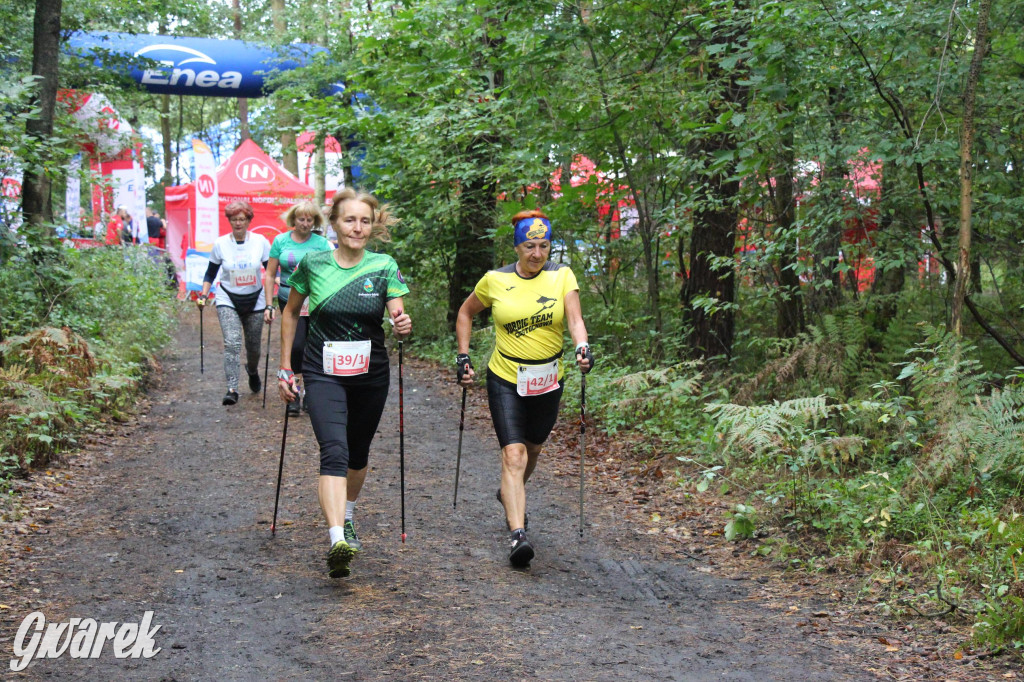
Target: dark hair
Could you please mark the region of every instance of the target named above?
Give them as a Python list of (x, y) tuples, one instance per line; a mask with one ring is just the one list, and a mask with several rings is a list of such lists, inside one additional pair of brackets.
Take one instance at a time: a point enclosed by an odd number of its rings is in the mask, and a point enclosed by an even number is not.
[(336, 192), (333, 198), (329, 215), (329, 220), (332, 226), (336, 226), (342, 215), (341, 204), (350, 200), (359, 201), (371, 207), (373, 220), (370, 239), (385, 242), (391, 242), (389, 227), (398, 223), (399, 219), (392, 214), (388, 204), (380, 204), (379, 200), (371, 194), (346, 187)]
[(229, 220), (236, 215), (243, 214), (248, 220), (252, 220), (254, 213), (253, 209), (249, 203), (243, 200), (231, 201), (225, 208), (224, 213)]

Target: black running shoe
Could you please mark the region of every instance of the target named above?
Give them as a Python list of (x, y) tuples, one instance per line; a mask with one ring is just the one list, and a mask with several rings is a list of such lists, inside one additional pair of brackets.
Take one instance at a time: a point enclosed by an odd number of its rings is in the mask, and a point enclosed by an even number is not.
[(294, 400), (289, 402), (287, 406), (287, 414), (290, 416), (300, 416), (300, 402), (298, 398)]
[[(529, 518), (528, 513), (524, 513), (524, 530), (529, 530)], [(496, 497), (499, 502), (503, 507), (503, 501), (501, 496), (501, 492), (500, 487), (496, 493)], [(511, 528), (508, 529), (511, 530)]]
[(258, 393), (262, 387), (262, 383), (260, 377), (258, 373), (254, 374), (248, 374), (248, 383), (249, 387), (253, 393)]
[(516, 568), (524, 568), (528, 567), (535, 553), (533, 548), (526, 536), (524, 529), (518, 529), (512, 533), (511, 540), (511, 550), (509, 556), (509, 560), (512, 566)]
[(233, 405), (237, 403), (239, 398), (239, 394), (233, 390), (229, 390), (225, 395), (222, 401), (222, 405)]
[(362, 550), (362, 545), (356, 533), (353, 522), (352, 520), (345, 520), (343, 528), (345, 540), (354, 550), (358, 551)]

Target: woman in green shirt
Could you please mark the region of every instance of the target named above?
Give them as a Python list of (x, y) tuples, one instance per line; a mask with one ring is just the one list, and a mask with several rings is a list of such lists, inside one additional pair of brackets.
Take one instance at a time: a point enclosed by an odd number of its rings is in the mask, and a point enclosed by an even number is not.
[[(323, 215), (311, 201), (303, 201), (292, 206), (283, 217), (284, 222), (292, 229), (277, 236), (271, 246), (264, 282), (265, 299), (270, 302), (275, 282), (280, 268), (280, 282), (277, 299), (280, 310), (285, 308), (290, 294), (289, 279), (301, 260), (307, 253), (333, 250), (330, 242), (321, 235), (325, 221)], [(300, 314), (292, 350), (292, 366), (301, 372), (301, 362), (308, 326), (308, 310), (304, 307)], [(296, 398), (288, 404), (288, 413), (293, 416), (300, 414), (300, 397)], [(270, 323), (274, 318), (274, 309), (268, 304), (265, 314), (265, 322)]]

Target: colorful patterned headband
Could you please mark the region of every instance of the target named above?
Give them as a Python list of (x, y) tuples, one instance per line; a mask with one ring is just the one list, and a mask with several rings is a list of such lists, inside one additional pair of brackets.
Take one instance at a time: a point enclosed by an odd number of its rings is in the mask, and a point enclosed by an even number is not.
[(525, 241), (533, 239), (543, 239), (550, 240), (552, 234), (550, 221), (545, 218), (535, 217), (528, 217), (517, 222), (514, 231), (514, 245), (517, 246)]

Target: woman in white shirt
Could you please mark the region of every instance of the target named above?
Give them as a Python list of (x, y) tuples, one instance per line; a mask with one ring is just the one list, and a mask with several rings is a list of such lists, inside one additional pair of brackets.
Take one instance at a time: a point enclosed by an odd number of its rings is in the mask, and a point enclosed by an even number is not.
[(246, 201), (233, 201), (226, 206), (225, 213), (231, 227), (231, 232), (220, 237), (214, 243), (198, 303), (203, 306), (215, 280), (219, 282), (215, 303), (224, 339), (225, 369), (227, 392), (222, 401), (223, 405), (232, 405), (238, 402), (239, 364), (243, 335), (246, 351), (246, 369), (249, 387), (253, 393), (259, 392), (262, 386), (258, 371), (261, 345), (261, 332), (266, 305), (260, 267), (265, 267), (269, 258), (270, 244), (263, 236), (249, 231), (249, 225), (254, 215), (252, 207)]

